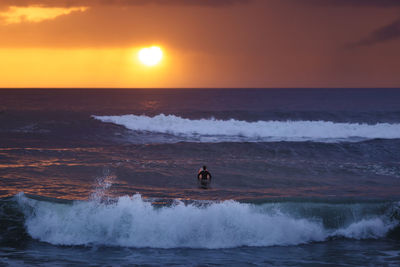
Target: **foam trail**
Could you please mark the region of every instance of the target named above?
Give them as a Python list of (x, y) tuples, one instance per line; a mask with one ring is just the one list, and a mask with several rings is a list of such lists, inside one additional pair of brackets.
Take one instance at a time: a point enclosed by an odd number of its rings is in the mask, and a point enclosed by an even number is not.
[(182, 247), (215, 249), (248, 246), (294, 245), (317, 241), (323, 241), (332, 236), (341, 236), (358, 239), (383, 237), (394, 226), (381, 217), (365, 218), (338, 229), (326, 229), (320, 221), (304, 218), (298, 218), (282, 212), (278, 209), (260, 209), (256, 205), (240, 203), (233, 201), (216, 202), (205, 206), (191, 205), (185, 205), (179, 202), (173, 206), (157, 208), (142, 199), (140, 195), (119, 197), (114, 203), (102, 203), (95, 201), (84, 201), (65, 204), (33, 200), (21, 194), (16, 197), (26, 217), (25, 224), (27, 231), (33, 238), (57, 245), (97, 245), (135, 247), (171, 248)]
[(95, 118), (104, 122), (112, 123), (122, 125), (131, 130), (170, 134), (194, 139), (192, 141), (220, 142), (227, 141), (332, 141), (355, 141), (380, 138), (383, 139), (393, 139), (400, 138), (400, 123), (379, 123), (374, 125), (362, 123), (337, 123), (329, 121), (261, 121), (253, 122), (241, 121), (232, 119), (228, 120), (206, 119), (192, 120), (173, 115), (167, 115), (161, 114), (153, 117), (143, 115), (101, 116), (92, 116)]

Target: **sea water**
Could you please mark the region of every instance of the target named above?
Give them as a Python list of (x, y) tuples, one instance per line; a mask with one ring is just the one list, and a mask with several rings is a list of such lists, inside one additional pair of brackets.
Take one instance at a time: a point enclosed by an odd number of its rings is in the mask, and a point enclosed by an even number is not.
[[(93, 90), (0, 90), (0, 265), (85, 265), (212, 266), (217, 265), (248, 266), (372, 265), (397, 266), (400, 262), (400, 193), (400, 91), (395, 89), (193, 89)], [(211, 189), (198, 189), (196, 178), (198, 169), (206, 164), (213, 176)]]

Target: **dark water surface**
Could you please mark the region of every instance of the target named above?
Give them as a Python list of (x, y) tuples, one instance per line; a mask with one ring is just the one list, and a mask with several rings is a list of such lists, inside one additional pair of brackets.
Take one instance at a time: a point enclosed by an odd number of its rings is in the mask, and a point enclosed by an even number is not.
[[(296, 266), (345, 265), (364, 266), (368, 265), (397, 266), (400, 262), (399, 250), (400, 150), (400, 89), (278, 89), (94, 90), (31, 90), (0, 90), (0, 264), (66, 265), (169, 265), (173, 266), (256, 265)], [(213, 175), (212, 187), (207, 190), (199, 189), (196, 182), (197, 170), (205, 163)]]

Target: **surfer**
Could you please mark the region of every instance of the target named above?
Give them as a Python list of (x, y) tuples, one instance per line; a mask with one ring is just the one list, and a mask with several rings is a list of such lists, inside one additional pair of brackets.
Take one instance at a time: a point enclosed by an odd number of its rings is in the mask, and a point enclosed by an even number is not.
[(206, 166), (204, 165), (199, 171), (197, 176), (199, 183), (202, 188), (207, 188), (211, 181), (211, 177), (212, 177), (209, 171), (208, 171)]

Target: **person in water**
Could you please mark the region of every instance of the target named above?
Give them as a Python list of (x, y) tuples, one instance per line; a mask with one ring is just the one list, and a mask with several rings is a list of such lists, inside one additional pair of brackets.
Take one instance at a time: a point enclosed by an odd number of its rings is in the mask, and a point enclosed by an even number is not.
[(207, 183), (211, 182), (211, 177), (212, 177), (210, 173), (211, 172), (208, 172), (207, 168), (205, 165), (201, 168), (200, 169), (198, 173), (198, 177), (197, 175), (199, 181), (202, 182), (207, 182)]

